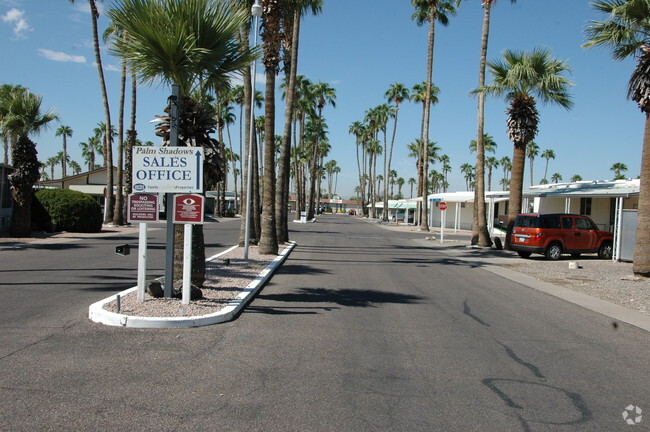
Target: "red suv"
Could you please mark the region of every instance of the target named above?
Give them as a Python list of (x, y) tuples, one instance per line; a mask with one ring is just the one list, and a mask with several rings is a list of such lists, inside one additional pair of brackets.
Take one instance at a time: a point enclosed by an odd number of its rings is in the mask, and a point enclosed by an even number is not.
[(571, 214), (519, 214), (516, 219), (510, 240), (510, 249), (516, 251), (522, 257), (527, 258), (533, 253), (544, 254), (548, 260), (558, 260), (562, 254), (567, 253), (575, 257), (583, 253), (597, 253), (601, 259), (612, 259), (613, 236), (611, 232), (601, 231), (589, 217)]

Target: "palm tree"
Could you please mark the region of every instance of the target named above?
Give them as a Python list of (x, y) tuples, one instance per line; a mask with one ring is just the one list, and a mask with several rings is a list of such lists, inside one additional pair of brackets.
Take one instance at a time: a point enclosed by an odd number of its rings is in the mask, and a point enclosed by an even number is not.
[(13, 173), (8, 176), (12, 196), (15, 203), (11, 222), (10, 235), (16, 237), (29, 237), (31, 232), (31, 215), (32, 187), (38, 180), (40, 172), (40, 163), (37, 156), (36, 144), (30, 139), (29, 135), (38, 134), (52, 121), (57, 119), (56, 114), (51, 110), (41, 113), (42, 97), (33, 94), (25, 88), (17, 87), (5, 98), (0, 98), (0, 112), (3, 112), (2, 129), (11, 140), (11, 162), (14, 168)]
[(452, 168), (449, 156), (445, 154), (444, 154), (440, 156), (438, 160), (442, 163), (442, 174), (444, 175), (443, 192), (447, 192), (448, 182), (448, 174), (451, 172)]
[(616, 162), (618, 163), (614, 163), (610, 168), (611, 169), (609, 170), (614, 172), (614, 180), (620, 180), (625, 179), (625, 175), (622, 173), (628, 170), (627, 166), (620, 162)]
[(526, 147), (526, 156), (529, 160), (530, 166), (530, 178), (531, 186), (535, 185), (534, 184), (533, 165), (535, 157), (539, 154), (539, 147), (534, 141), (530, 141)]
[(70, 168), (72, 169), (73, 175), (77, 175), (81, 173), (82, 169), (81, 167), (76, 161), (72, 160), (71, 160), (69, 164)]
[(401, 199), (403, 197), (402, 192), (402, 188), (405, 182), (405, 179), (402, 177), (398, 177), (395, 182), (397, 184), (398, 188), (398, 197)]
[(551, 159), (555, 159), (555, 155), (554, 151), (550, 149), (546, 149), (541, 155), (542, 158), (546, 159), (546, 163), (545, 168), (544, 175), (543, 179), (546, 180), (547, 176), (548, 166), (550, 158)]
[(360, 162), (359, 153), (359, 149), (361, 146), (363, 151), (363, 144), (362, 137), (366, 134), (365, 126), (360, 121), (356, 121), (349, 125), (348, 133), (354, 135), (355, 137), (356, 158), (358, 171), (359, 180), (360, 196), (362, 211), (364, 216), (366, 215), (365, 202), (364, 196), (365, 192), (365, 183), (364, 179), (365, 169), (365, 161), (364, 159), (363, 170)]
[(56, 156), (52, 156), (47, 159), (44, 165), (50, 168), (50, 178), (54, 180), (55, 176), (54, 171), (59, 162), (59, 158)]
[(67, 175), (66, 168), (66, 164), (69, 159), (67, 152), (67, 138), (73, 136), (73, 131), (70, 127), (65, 125), (61, 125), (55, 132), (55, 136), (62, 136), (63, 142), (63, 147), (62, 154), (63, 152), (62, 163), (62, 178), (65, 178)]
[(585, 30), (588, 38), (587, 46), (605, 46), (611, 48), (614, 59), (621, 60), (633, 56), (638, 60), (630, 80), (628, 88), (628, 97), (635, 101), (645, 116), (645, 129), (641, 161), (640, 188), (636, 235), (636, 243), (633, 261), (633, 273), (650, 277), (650, 100), (648, 96), (650, 92), (650, 20), (650, 4), (643, 0), (599, 0), (592, 2), (592, 6), (604, 15), (605, 21), (591, 21)]
[(550, 180), (554, 183), (559, 183), (561, 180), (562, 182), (562, 177), (559, 173), (555, 173), (551, 176)]
[[(473, 223), (472, 244), (478, 244), (479, 246), (488, 247), (492, 245), (487, 228), (487, 224), (485, 200), (484, 173), (485, 146), (484, 139), (484, 119), (485, 95), (482, 93), (478, 93), (478, 111), (476, 165), (476, 175), (475, 204), (473, 210)], [(480, 56), (479, 67), (479, 77), (478, 88), (482, 88), (485, 84), (485, 76), (490, 26), (491, 9), (496, 0), (482, 0), (482, 4), (484, 11), (482, 27)], [(510, 0), (513, 3), (517, 0)]]
[(410, 198), (413, 198), (413, 186), (415, 185), (416, 181), (416, 179), (412, 177), (408, 179), (407, 182), (409, 184), (410, 188)]
[(469, 192), (471, 189), (471, 183), (474, 178), (475, 174), (475, 170), (474, 166), (468, 163), (463, 163), (460, 167), (461, 172), (464, 174), (464, 178), (466, 182), (466, 188)]
[[(493, 78), (493, 83), (479, 90), (495, 96), (503, 96), (510, 106), (506, 111), (508, 118), (507, 122), (509, 139), (514, 143), (512, 163), (512, 177), (510, 183), (510, 189), (508, 223), (508, 233), (510, 233), (516, 217), (521, 210), (525, 154), (527, 144), (534, 139), (537, 133), (539, 120), (535, 96), (543, 103), (554, 103), (568, 109), (573, 105), (568, 89), (573, 84), (561, 74), (570, 70), (565, 62), (551, 57), (550, 51), (544, 48), (537, 48), (531, 52), (513, 51), (506, 50), (502, 53), (503, 59), (487, 63)], [(509, 234), (506, 238), (506, 247), (509, 247)]]
[[(404, 101), (408, 101), (410, 97), (409, 90), (401, 83), (396, 82), (390, 86), (384, 95), (388, 101), (394, 104), (393, 116), (394, 120), (393, 130), (388, 155), (388, 161), (387, 170), (391, 171), (392, 155), (397, 127), (400, 104)], [(388, 205), (387, 197), (385, 193), (384, 202), (385, 209)]]
[(494, 156), (490, 156), (490, 157), (485, 158), (485, 165), (488, 170), (488, 191), (492, 191), (491, 190), (492, 170), (495, 168), (499, 166), (499, 161)]
[(316, 188), (318, 161), (320, 157), (319, 146), (320, 141), (325, 138), (326, 125), (324, 123), (322, 112), (326, 105), (330, 105), (335, 108), (336, 93), (335, 89), (331, 87), (326, 83), (321, 82), (312, 85), (309, 92), (315, 103), (317, 114), (316, 123), (317, 132), (314, 136), (312, 147), (310, 167), (310, 188), (308, 204), (307, 219), (312, 219), (314, 215), (314, 211), (317, 197)]
[[(95, 62), (97, 65), (102, 96), (105, 119), (104, 126), (105, 124), (104, 137), (108, 138), (111, 133), (111, 121), (109, 104), (104, 74), (99, 43), (98, 26), (97, 22), (100, 15), (96, 0), (88, 0), (90, 8), (91, 16)], [(104, 157), (106, 168), (106, 198), (104, 212), (104, 223), (108, 223), (112, 221), (114, 208), (113, 183), (113, 173), (112, 150), (110, 141), (106, 143)], [(69, 0), (72, 4), (76, 0)]]
[(460, 2), (456, 0), (411, 0), (412, 6), (416, 8), (412, 18), (419, 27), (429, 22), (427, 54), (427, 68), (425, 98), (423, 115), (424, 119), (423, 128), (421, 132), (421, 141), (424, 146), (419, 153), (422, 160), (420, 168), (420, 179), (422, 187), (423, 204), (421, 208), (421, 222), (420, 229), (424, 231), (429, 231), (427, 213), (428, 215), (427, 190), (427, 181), (426, 177), (428, 170), (427, 158), (424, 156), (428, 154), (429, 132), (430, 112), (432, 88), (433, 62), (435, 31), (435, 23), (439, 22), (443, 25), (448, 25), (448, 16), (456, 14), (456, 5)]
[[(209, 136), (216, 126), (213, 113), (206, 111), (205, 106), (189, 97), (195, 88), (219, 90), (226, 88), (231, 74), (243, 71), (254, 57), (254, 53), (247, 47), (242, 47), (237, 41), (239, 28), (249, 17), (247, 11), (235, 8), (224, 2), (214, 3), (208, 0), (185, 0), (181, 2), (174, 0), (121, 0), (108, 14), (116, 26), (124, 32), (124, 37), (115, 39), (112, 48), (113, 53), (125, 59), (144, 83), (160, 82), (179, 85), (181, 96), (179, 118), (178, 143), (170, 143), (171, 119), (167, 116), (161, 116), (162, 122), (157, 125), (157, 134), (169, 145), (202, 146), (205, 154), (203, 186), (207, 189), (213, 188), (222, 179), (221, 162), (216, 140)], [(192, 283), (202, 287), (205, 273), (205, 248), (202, 228), (198, 226), (193, 230), (192, 273)], [(182, 257), (180, 253), (175, 256), (175, 274), (181, 276)], [(183, 237), (183, 229), (178, 225), (175, 231), (175, 242), (179, 245)]]
[[(484, 152), (495, 153), (496, 151), (497, 145), (492, 136), (484, 132), (483, 137), (483, 142)], [(478, 144), (477, 140), (471, 140), (469, 147), (471, 153), (477, 152)]]
[[(503, 169), (503, 179), (508, 180), (509, 180), (509, 175), (512, 168), (512, 164), (511, 159), (507, 156), (503, 156), (499, 161), (499, 163)], [(501, 185), (504, 182), (500, 182)]]
[(292, 122), (296, 105), (296, 86), (300, 24), (301, 17), (310, 9), (313, 15), (319, 14), (322, 9), (322, 0), (301, 0), (286, 3), (282, 11), (282, 28), (283, 56), (286, 90), (284, 128), (281, 145), (280, 159), (278, 165), (278, 187), (276, 193), (276, 234), (279, 242), (285, 242), (289, 241), (288, 218), (288, 213), (290, 166), (290, 158)]

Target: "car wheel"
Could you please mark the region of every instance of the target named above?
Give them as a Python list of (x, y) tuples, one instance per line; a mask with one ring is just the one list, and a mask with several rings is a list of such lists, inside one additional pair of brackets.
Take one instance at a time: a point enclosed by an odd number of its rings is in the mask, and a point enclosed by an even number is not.
[(608, 242), (604, 242), (600, 247), (598, 253), (599, 258), (604, 259), (611, 259), (613, 254), (612, 248), (612, 244)]
[(548, 260), (558, 260), (560, 257), (562, 252), (562, 248), (560, 244), (556, 243), (552, 243), (546, 248), (545, 255)]
[(529, 258), (531, 256), (531, 252), (519, 251), (517, 251), (518, 255), (523, 258)]

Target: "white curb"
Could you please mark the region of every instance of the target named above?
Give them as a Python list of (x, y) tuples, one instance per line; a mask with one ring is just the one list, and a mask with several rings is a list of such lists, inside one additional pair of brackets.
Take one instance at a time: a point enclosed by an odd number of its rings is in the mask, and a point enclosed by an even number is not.
[[(234, 299), (229, 302), (227, 306), (218, 312), (205, 315), (186, 317), (145, 317), (120, 314), (105, 310), (103, 305), (116, 300), (117, 295), (123, 296), (134, 291), (138, 287), (133, 287), (90, 305), (89, 310), (89, 319), (95, 322), (107, 325), (140, 328), (186, 328), (210, 325), (229, 321), (233, 319), (246, 304), (255, 296), (277, 269), (286, 259), (288, 255), (295, 247), (297, 243), (292, 240), (287, 247)], [(232, 248), (208, 258), (206, 262), (215, 259), (238, 247), (233, 246)]]

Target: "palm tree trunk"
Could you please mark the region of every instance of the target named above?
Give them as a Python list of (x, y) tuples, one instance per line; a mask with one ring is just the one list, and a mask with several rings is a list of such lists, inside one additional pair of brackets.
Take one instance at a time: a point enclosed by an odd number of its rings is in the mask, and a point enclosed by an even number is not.
[(126, 85), (126, 78), (127, 72), (126, 61), (122, 60), (122, 69), (120, 85), (120, 99), (119, 106), (118, 129), (118, 133), (117, 186), (117, 190), (115, 204), (115, 210), (112, 223), (119, 226), (124, 224), (124, 217), (123, 213), (124, 209), (123, 192), (123, 170), (124, 148), (124, 112)]
[[(428, 218), (428, 187), (427, 183), (428, 161), (429, 128), (431, 100), (431, 92), (433, 68), (434, 45), (435, 35), (435, 25), (434, 10), (430, 10), (430, 23), (428, 35), (427, 70), (427, 79), (424, 118), (425, 116), (423, 135), (421, 159), (422, 171), (422, 198), (420, 230), (429, 231)], [(430, 6), (432, 9), (434, 6)]]
[(91, 12), (92, 22), (93, 36), (95, 59), (97, 65), (105, 115), (105, 135), (106, 147), (104, 157), (106, 168), (106, 199), (104, 213), (104, 222), (107, 223), (111, 222), (113, 218), (113, 204), (114, 199), (113, 188), (113, 172), (110, 111), (100, 51), (99, 42), (97, 21), (99, 14), (95, 0), (89, 0)]
[(280, 157), (280, 161), (278, 167), (278, 189), (276, 193), (276, 227), (277, 241), (283, 243), (289, 241), (288, 228), (288, 211), (289, 191), (290, 169), (290, 157), (292, 122), (295, 106), (294, 102), (297, 70), (299, 33), (300, 27), (300, 11), (297, 7), (293, 15), (293, 21), (290, 54), (290, 65), (288, 77), (286, 77), (287, 86), (286, 90), (285, 119)]
[(633, 272), (638, 275), (650, 277), (650, 115), (646, 113), (644, 136), (641, 165), (640, 186), (636, 239), (636, 243), (633, 262)]
[[(478, 122), (477, 141), (476, 164), (476, 184), (474, 196), (473, 223), (472, 244), (477, 244), (482, 247), (490, 247), (492, 244), (487, 227), (485, 196), (485, 163), (484, 140), (484, 116), (485, 94), (481, 91), (478, 95)], [(479, 79), (479, 89), (485, 85), (485, 72), (489, 33), (491, 2), (484, 2), (484, 15), (482, 33)]]
[(136, 143), (137, 132), (136, 131), (136, 118), (137, 96), (137, 84), (135, 72), (132, 69), (131, 74), (131, 105), (130, 128), (129, 132), (127, 134), (127, 147), (125, 151), (125, 195), (128, 195), (132, 193), (132, 150)]
[(264, 170), (263, 203), (261, 225), (261, 233), (259, 243), (259, 253), (264, 254), (278, 254), (278, 242), (276, 232), (275, 205), (276, 180), (275, 171), (275, 130), (274, 126), (275, 118), (275, 71), (267, 69), (266, 78), (265, 101), (265, 129)]
[(509, 201), (508, 222), (507, 228), (506, 243), (505, 247), (508, 249), (510, 242), (510, 236), (517, 215), (521, 212), (523, 183), (525, 163), (525, 155), (526, 143), (516, 143), (514, 145), (512, 162)]

